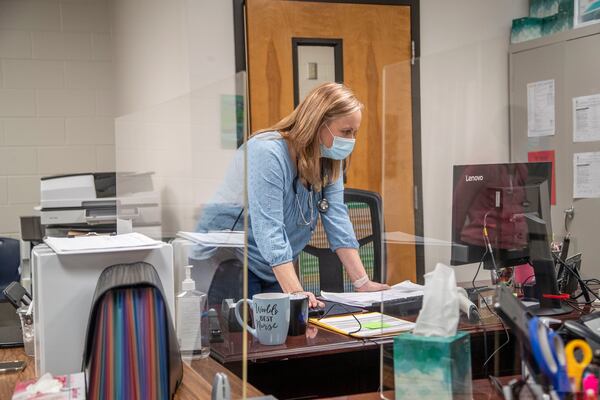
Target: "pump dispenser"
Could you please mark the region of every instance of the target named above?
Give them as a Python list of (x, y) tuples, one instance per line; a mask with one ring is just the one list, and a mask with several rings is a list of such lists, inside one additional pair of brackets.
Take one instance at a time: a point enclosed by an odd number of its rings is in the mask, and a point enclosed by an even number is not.
[(192, 265), (188, 265), (186, 266), (185, 267), (185, 276), (186, 276), (182, 283), (182, 291), (194, 291), (195, 289), (195, 282), (191, 277), (191, 271), (193, 267)]
[(181, 288), (181, 292), (177, 294), (176, 301), (177, 329), (177, 335), (180, 347), (181, 354), (184, 359), (195, 359), (204, 358), (209, 355), (209, 345), (207, 315), (207, 295), (195, 289), (196, 285), (191, 276), (192, 264), (185, 267), (185, 278), (182, 282)]

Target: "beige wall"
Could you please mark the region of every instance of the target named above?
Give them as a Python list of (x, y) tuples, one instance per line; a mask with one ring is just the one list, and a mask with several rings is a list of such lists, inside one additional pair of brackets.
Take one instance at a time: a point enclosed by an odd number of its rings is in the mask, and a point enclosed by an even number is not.
[(116, 116), (125, 116), (172, 100), (220, 81), (231, 78), (235, 72), (233, 30), (233, 10), (231, 1), (215, 0), (110, 0), (115, 42), (115, 59), (117, 90), (116, 97)]
[(47, 175), (78, 172), (114, 170), (114, 140), (112, 86), (112, 46), (108, 8), (105, 0), (89, 2), (58, 0), (0, 0), (0, 236), (19, 236), (19, 215), (32, 215), (34, 206), (39, 204), (39, 177)]
[(116, 116), (129, 114), (174, 98), (189, 91), (189, 68), (187, 43), (186, 0), (109, 0), (111, 5), (111, 16), (115, 41), (116, 97)]
[[(424, 236), (450, 241), (452, 187), (452, 166), (458, 164), (508, 162), (509, 153), (508, 74), (508, 51), (511, 20), (528, 14), (528, 0), (421, 0), (421, 89), (422, 155), (424, 199)], [(430, 246), (425, 249), (426, 261), (426, 272), (432, 270), (437, 262), (450, 263), (450, 246)], [(455, 268), (458, 280), (471, 280), (475, 271), (472, 265)], [(489, 279), (489, 274), (482, 273), (479, 277)]]

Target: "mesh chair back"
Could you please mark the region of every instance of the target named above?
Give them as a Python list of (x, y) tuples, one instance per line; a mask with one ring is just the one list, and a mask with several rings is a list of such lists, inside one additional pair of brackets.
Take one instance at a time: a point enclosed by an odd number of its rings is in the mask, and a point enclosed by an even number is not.
[[(385, 258), (382, 241), (383, 224), (381, 198), (378, 193), (357, 189), (345, 189), (344, 197), (359, 245), (359, 254), (370, 279), (380, 282), (385, 275)], [(337, 292), (350, 292), (354, 290), (352, 284), (336, 254), (331, 251), (321, 220), (319, 220), (310, 241), (299, 257), (299, 265), (300, 279), (304, 289), (318, 294), (321, 290)]]

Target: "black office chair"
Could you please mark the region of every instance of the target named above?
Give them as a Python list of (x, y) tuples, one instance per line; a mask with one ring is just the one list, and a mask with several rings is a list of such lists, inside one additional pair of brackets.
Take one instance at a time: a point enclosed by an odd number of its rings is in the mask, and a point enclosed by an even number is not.
[[(383, 282), (386, 276), (385, 251), (382, 241), (383, 227), (382, 202), (379, 193), (356, 189), (345, 189), (344, 200), (349, 210), (349, 214), (359, 245), (359, 254), (371, 281)], [(303, 250), (299, 257), (299, 271), (300, 279), (304, 289), (318, 295), (321, 290), (335, 292), (350, 292), (354, 290), (352, 284), (336, 254), (330, 250), (329, 244), (320, 218), (309, 244)]]
[(20, 274), (19, 270), (20, 264), (20, 245), (18, 240), (9, 238), (0, 237), (0, 301), (6, 301), (5, 297), (2, 292), (11, 282), (20, 280)]
[(224, 299), (234, 299), (235, 302), (243, 297), (243, 263), (237, 259), (228, 259), (220, 263), (214, 274), (208, 293), (208, 305), (211, 307), (220, 306)]

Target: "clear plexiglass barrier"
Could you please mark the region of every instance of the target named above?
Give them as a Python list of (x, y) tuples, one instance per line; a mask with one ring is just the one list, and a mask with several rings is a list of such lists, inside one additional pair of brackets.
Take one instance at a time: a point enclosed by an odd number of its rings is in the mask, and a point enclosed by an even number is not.
[[(524, 96), (517, 95), (510, 76), (506, 38), (501, 37), (384, 66), (376, 91), (355, 90), (356, 96), (365, 106), (351, 159), (343, 164), (344, 192), (328, 187), (314, 192), (290, 175), (274, 179), (269, 168), (287, 169), (290, 145), (276, 133), (270, 133), (271, 152), (262, 154), (249, 138), (246, 74), (239, 74), (163, 104), (116, 119), (119, 232), (137, 231), (173, 243), (176, 291), (187, 304), (201, 304), (199, 331), (180, 340), (181, 351), (194, 369), (206, 372), (206, 356), (236, 382), (232, 387), (234, 398), (270, 393), (278, 398), (310, 398), (366, 393), (389, 399), (489, 398), (495, 391), (487, 376), (500, 376), (503, 383), (533, 365), (520, 335), (522, 325), (506, 323), (502, 317), (526, 306), (532, 314), (558, 315), (572, 312), (580, 306), (546, 296), (578, 290), (566, 270), (579, 269), (585, 279), (594, 275), (576, 254), (591, 250), (584, 239), (569, 229), (579, 222), (564, 214), (572, 187), (556, 185), (555, 170), (572, 165), (570, 158), (555, 166), (550, 139), (528, 138), (528, 128), (517, 124), (529, 111), (527, 89), (533, 101), (550, 101), (554, 93), (551, 85), (523, 86)], [(357, 289), (331, 246), (337, 231), (330, 213), (347, 212), (369, 282), (387, 283), (389, 290), (369, 292)], [(264, 264), (281, 265), (291, 261), (302, 288), (325, 302), (325, 308), (308, 310), (305, 294), (282, 296), (276, 280)], [(508, 287), (519, 303), (499, 305), (495, 300), (496, 287)], [(298, 243), (311, 238), (299, 254), (276, 253), (283, 242)], [(186, 266), (202, 297), (198, 303), (185, 283)], [(542, 105), (533, 107), (539, 114), (529, 123), (544, 126)], [(318, 211), (324, 197), (330, 201), (332, 209)], [(523, 149), (511, 148), (522, 135)], [(175, 319), (185, 323), (181, 306)], [(557, 116), (565, 104), (557, 101)]]
[[(380, 372), (377, 390), (384, 399), (503, 398), (489, 376), (499, 377), (498, 386), (523, 376), (535, 376), (539, 384), (540, 364), (535, 355), (535, 338), (530, 340), (530, 315), (576, 318), (595, 309), (584, 303), (577, 274), (585, 280), (597, 276), (592, 260), (597, 247), (583, 233), (592, 223), (588, 175), (592, 153), (573, 154), (569, 151), (584, 151), (573, 130), (585, 131), (576, 101), (588, 101), (589, 88), (582, 89), (573, 60), (565, 55), (586, 43), (564, 44), (558, 38), (555, 50), (546, 54), (532, 43), (531, 48), (505, 47), (505, 37), (480, 41), (469, 45), (384, 67), (381, 118), (382, 177), (381, 182), (381, 256), (383, 273), (394, 294), (383, 292), (379, 311), (384, 315), (369, 327), (379, 331), (365, 346), (380, 347)], [(403, 334), (387, 333), (396, 322), (390, 316), (412, 323)], [(420, 87), (411, 87), (411, 74), (418, 68)], [(591, 90), (598, 94), (600, 84), (595, 78)], [(509, 296), (497, 297), (499, 288), (507, 289)], [(564, 335), (565, 344), (572, 338)]]
[[(118, 233), (138, 232), (171, 243), (173, 250), (176, 310), (173, 316), (183, 361), (188, 364), (208, 382), (212, 382), (216, 372), (225, 372), (231, 381), (233, 398), (251, 397), (259, 393), (255, 388), (247, 386), (241, 365), (246, 363), (246, 348), (240, 344), (250, 336), (237, 320), (235, 314), (235, 303), (244, 301), (247, 275), (245, 214), (246, 204), (246, 75), (241, 73), (166, 102), (116, 119), (116, 149), (118, 213)], [(218, 361), (219, 348), (228, 349), (233, 340), (240, 345), (233, 352), (239, 367), (232, 373), (223, 361)], [(239, 307), (241, 322), (249, 320), (243, 306)]]

